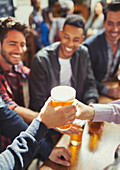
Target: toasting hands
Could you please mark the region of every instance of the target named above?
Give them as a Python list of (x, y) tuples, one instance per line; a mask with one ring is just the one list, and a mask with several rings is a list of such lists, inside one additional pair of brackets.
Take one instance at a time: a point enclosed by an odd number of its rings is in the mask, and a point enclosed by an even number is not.
[(66, 105), (68, 106), (58, 107), (53, 107), (52, 105), (51, 96), (46, 102), (42, 109), (41, 110), (39, 114), (38, 119), (39, 119), (49, 128), (54, 128), (58, 126), (62, 126), (63, 125), (72, 123), (74, 121), (76, 114), (76, 106), (74, 104)]

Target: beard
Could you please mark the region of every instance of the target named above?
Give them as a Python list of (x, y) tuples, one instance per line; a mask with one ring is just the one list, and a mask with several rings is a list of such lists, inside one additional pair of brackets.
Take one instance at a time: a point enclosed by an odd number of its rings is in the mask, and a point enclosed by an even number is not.
[(6, 56), (4, 51), (1, 49), (1, 55), (4, 59), (6, 62), (7, 63), (11, 65), (14, 65)]

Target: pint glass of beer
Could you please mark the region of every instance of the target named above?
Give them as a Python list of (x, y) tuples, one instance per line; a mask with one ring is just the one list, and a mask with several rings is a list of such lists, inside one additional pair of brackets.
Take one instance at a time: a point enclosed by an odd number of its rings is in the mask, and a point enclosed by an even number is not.
[[(52, 104), (54, 107), (61, 106), (65, 106), (69, 105), (73, 103), (76, 96), (76, 91), (73, 87), (67, 86), (58, 86), (54, 87), (51, 91)], [(69, 129), (72, 125), (73, 124), (69, 124), (67, 125), (56, 127), (59, 129), (64, 131)]]
[[(74, 146), (77, 146), (81, 144), (82, 142), (82, 137), (85, 124), (87, 121), (88, 120), (85, 120), (75, 119), (73, 123), (73, 127), (75, 127), (79, 129), (81, 129), (81, 133), (79, 135), (77, 134), (73, 134), (71, 135), (71, 139), (70, 143)], [(82, 127), (77, 127), (76, 125), (80, 125)]]

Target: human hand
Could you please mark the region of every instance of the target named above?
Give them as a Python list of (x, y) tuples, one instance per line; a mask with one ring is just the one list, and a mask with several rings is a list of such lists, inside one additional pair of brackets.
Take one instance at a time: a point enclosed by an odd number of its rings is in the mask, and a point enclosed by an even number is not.
[(88, 105), (86, 105), (81, 102), (79, 102), (76, 98), (75, 101), (77, 104), (77, 110), (76, 117), (77, 119), (86, 120), (86, 119), (91, 120), (94, 118), (94, 114), (95, 114), (94, 108)]
[(119, 99), (120, 97), (120, 87), (115, 87), (117, 86), (113, 87), (110, 87), (108, 90), (108, 96), (115, 99)]
[(70, 166), (70, 162), (69, 161), (72, 155), (71, 151), (70, 151), (67, 149), (63, 147), (54, 147), (54, 148), (51, 153), (49, 157), (50, 160), (58, 164), (60, 164), (64, 166)]
[(81, 126), (77, 124), (73, 123), (71, 127), (67, 130), (64, 131), (56, 128), (55, 130), (56, 130), (63, 134), (67, 134), (71, 136), (72, 134), (76, 134), (80, 135), (82, 131), (83, 131), (82, 126)]
[(46, 102), (42, 109), (41, 110), (40, 114), (39, 115), (42, 122), (49, 128), (54, 128), (58, 126), (61, 126), (66, 124), (70, 124), (74, 121), (76, 112), (76, 106), (73, 104), (61, 107), (62, 106), (58, 107), (54, 107), (52, 106), (51, 97), (46, 101)]

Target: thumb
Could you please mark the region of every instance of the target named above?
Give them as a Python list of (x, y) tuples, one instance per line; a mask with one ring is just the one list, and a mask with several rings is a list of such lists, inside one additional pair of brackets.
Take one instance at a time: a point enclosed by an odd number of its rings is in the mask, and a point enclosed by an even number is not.
[(43, 107), (42, 107), (40, 112), (43, 112), (44, 113), (46, 109), (50, 107), (52, 104), (51, 100), (52, 101), (51, 97), (50, 96), (47, 101), (45, 103)]
[(46, 102), (45, 103), (46, 108), (47, 107), (52, 105), (52, 100), (50, 96)]

